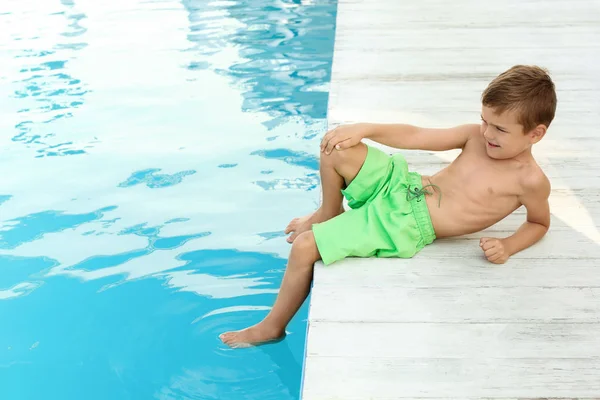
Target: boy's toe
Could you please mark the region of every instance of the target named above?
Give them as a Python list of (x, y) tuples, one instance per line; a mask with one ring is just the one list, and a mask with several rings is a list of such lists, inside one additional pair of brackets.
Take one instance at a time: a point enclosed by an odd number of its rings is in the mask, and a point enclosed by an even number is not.
[(219, 335), (219, 337), (223, 343), (227, 344), (230, 343), (235, 336), (235, 332), (229, 332)]

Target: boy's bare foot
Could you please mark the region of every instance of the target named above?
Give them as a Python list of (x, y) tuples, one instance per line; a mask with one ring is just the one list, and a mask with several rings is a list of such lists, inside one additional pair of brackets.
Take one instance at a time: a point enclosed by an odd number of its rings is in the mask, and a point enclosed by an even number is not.
[(297, 236), (306, 231), (311, 230), (313, 224), (323, 222), (340, 214), (344, 211), (341, 207), (339, 213), (328, 217), (323, 215), (321, 209), (303, 217), (295, 218), (289, 223), (284, 232), (286, 234), (293, 233), (287, 239), (288, 244), (293, 242)]
[(249, 347), (253, 345), (280, 340), (285, 336), (285, 332), (281, 330), (275, 330), (267, 326), (263, 322), (243, 330), (224, 333), (219, 336), (223, 343), (227, 344), (230, 348), (238, 348)]

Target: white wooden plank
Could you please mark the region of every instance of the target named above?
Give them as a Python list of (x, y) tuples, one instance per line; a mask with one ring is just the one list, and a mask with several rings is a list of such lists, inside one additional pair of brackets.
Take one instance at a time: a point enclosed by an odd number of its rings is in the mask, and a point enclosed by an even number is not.
[(396, 358), (400, 359), (413, 358), (494, 358), (499, 359), (548, 358), (600, 358), (600, 324), (464, 324), (416, 323), (412, 324), (386, 323), (340, 323), (319, 321), (310, 323), (310, 329), (313, 339), (308, 345), (307, 352), (308, 356), (335, 357)]
[[(576, 1), (536, 1), (520, 2), (513, 0), (500, 3), (487, 2), (483, 8), (479, 1), (460, 1), (460, 7), (449, 9), (446, 2), (428, 0), (417, 3), (393, 1), (384, 2), (340, 1), (338, 27), (355, 26), (359, 29), (367, 27), (385, 29), (388, 33), (398, 29), (409, 28), (416, 31), (433, 29), (456, 28), (492, 29), (500, 27), (532, 26), (531, 15), (535, 15), (535, 28), (550, 27), (559, 28), (576, 26), (580, 27), (597, 26), (600, 21), (600, 5), (596, 0)], [(467, 9), (468, 13), (460, 14)]]
[[(599, 284), (600, 252), (600, 146), (595, 129), (600, 103), (597, 66), (600, 62), (600, 3), (592, 0), (565, 1), (511, 0), (507, 3), (482, 3), (475, 0), (462, 0), (449, 7), (447, 1), (339, 0), (328, 118), (329, 126), (360, 121), (412, 123), (438, 127), (477, 121), (481, 92), (496, 75), (515, 64), (537, 64), (548, 68), (557, 86), (559, 105), (556, 118), (544, 140), (533, 149), (537, 159), (551, 180), (552, 229), (540, 243), (516, 255), (506, 265), (496, 266), (484, 260), (478, 245), (480, 235), (501, 237), (512, 233), (526, 217), (524, 208), (483, 232), (434, 243), (412, 259), (347, 259), (327, 267), (317, 264), (311, 304), (308, 352), (303, 399), (498, 398), (526, 398), (559, 397), (600, 398), (600, 380), (597, 331), (600, 320)], [(406, 156), (413, 170), (433, 174), (453, 159), (453, 153), (408, 152)]]
[(462, 259), (428, 258), (417, 262), (405, 259), (394, 259), (350, 258), (326, 267), (320, 262), (315, 265), (314, 287), (321, 291), (337, 291), (342, 286), (359, 289), (366, 286), (377, 287), (385, 286), (391, 288), (431, 288), (524, 287), (591, 287), (600, 288), (600, 262), (594, 259), (574, 261), (567, 266), (564, 260), (558, 259), (541, 260), (535, 259), (529, 260), (525, 263), (512, 263), (500, 266), (491, 264), (486, 261), (469, 258)]
[[(567, 266), (577, 261), (568, 261), (575, 259), (592, 258), (600, 260), (600, 245), (587, 237), (574, 231), (568, 232), (559, 232), (549, 233), (536, 244), (518, 253), (511, 256), (507, 263), (515, 262), (520, 259), (530, 259), (534, 258), (545, 259), (564, 259)], [(484, 236), (479, 233), (461, 237), (436, 240), (434, 244), (427, 246), (416, 256), (418, 260), (424, 260), (432, 257), (439, 258), (443, 257), (452, 258), (472, 258), (481, 259), (483, 256), (479, 243), (480, 238)]]
[(516, 322), (525, 323), (541, 322), (600, 323), (600, 288), (490, 287), (426, 288), (405, 288), (388, 285), (375, 287), (357, 284), (353, 286), (313, 286), (311, 305), (311, 321), (354, 322), (398, 322), (407, 323), (436, 322), (459, 323), (481, 322), (494, 323)]
[[(600, 44), (594, 40), (600, 35), (600, 26), (565, 26), (558, 28), (539, 27), (534, 35), (530, 35), (531, 29), (525, 26), (501, 27), (489, 28), (484, 31), (467, 27), (428, 29), (400, 28), (392, 30), (385, 26), (366, 26), (359, 23), (339, 26), (340, 32), (340, 39), (346, 36), (352, 40), (340, 41), (336, 50), (342, 53), (358, 48), (364, 49), (391, 50), (453, 49), (462, 51), (466, 49), (475, 49), (486, 51), (491, 47), (496, 51), (502, 49), (509, 49), (513, 51), (536, 49), (551, 44), (553, 49), (567, 49), (571, 51), (586, 49), (590, 51), (598, 50)], [(383, 36), (387, 39), (374, 45), (374, 41)], [(418, 40), (414, 39), (418, 34)]]
[(600, 391), (600, 359), (584, 359), (578, 358), (554, 359), (405, 359), (360, 357), (356, 358), (340, 357), (319, 357), (313, 356), (306, 359), (305, 378), (311, 385), (305, 386), (303, 400), (329, 400), (333, 399), (356, 400), (374, 399), (383, 400), (411, 398), (427, 398), (431, 397), (448, 398), (467, 396), (475, 398), (487, 397), (492, 398), (555, 398), (560, 397), (597, 398)]
[[(384, 80), (391, 82), (464, 79), (474, 79), (488, 82), (500, 73), (516, 64), (536, 64), (548, 68), (555, 78), (586, 81), (585, 77), (592, 78), (597, 68), (600, 56), (596, 51), (583, 51), (579, 49), (560, 49), (561, 56), (573, 63), (576, 67), (559, 62), (553, 52), (549, 52), (546, 46), (528, 49), (525, 54), (507, 49), (500, 49), (487, 53), (483, 58), (481, 49), (465, 49), (460, 51), (460, 57), (456, 56), (457, 49), (423, 49), (387, 51), (375, 46), (367, 48), (358, 48), (337, 54), (332, 70), (343, 80), (351, 78), (359, 79)], [(597, 88), (599, 84), (595, 81), (589, 81), (590, 88)], [(358, 58), (362, 62), (355, 62)], [(343, 70), (338, 67), (344, 65)]]
[[(467, 238), (473, 238), (477, 239), (481, 237), (493, 236), (494, 237), (507, 237), (515, 233), (518, 228), (524, 223), (526, 218), (523, 212), (507, 217), (507, 219), (491, 227), (480, 232), (464, 236)], [(572, 234), (574, 229), (570, 226), (565, 224), (565, 222), (552, 215), (551, 220), (552, 229), (551, 234), (556, 234), (559, 232), (567, 234)], [(600, 237), (597, 231), (596, 225), (592, 219), (588, 219), (582, 224), (578, 224), (578, 227), (582, 230), (586, 229), (594, 234), (592, 237)], [(600, 220), (597, 214), (594, 217)]]

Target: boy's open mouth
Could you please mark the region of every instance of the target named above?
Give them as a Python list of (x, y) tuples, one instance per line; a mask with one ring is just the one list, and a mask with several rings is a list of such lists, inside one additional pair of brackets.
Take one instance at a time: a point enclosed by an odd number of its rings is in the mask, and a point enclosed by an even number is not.
[(487, 144), (488, 142), (488, 146), (496, 148), (501, 147), (498, 145), (493, 144), (488, 141)]

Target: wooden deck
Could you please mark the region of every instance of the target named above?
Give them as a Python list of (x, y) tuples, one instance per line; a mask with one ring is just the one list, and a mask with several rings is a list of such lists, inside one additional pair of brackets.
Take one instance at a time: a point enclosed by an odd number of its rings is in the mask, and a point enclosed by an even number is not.
[[(483, 233), (434, 243), (411, 260), (348, 259), (326, 268), (317, 263), (312, 296), (303, 391), (303, 400), (329, 399), (492, 398), (600, 398), (600, 164), (600, 0), (498, 2), (423, 0), (414, 2), (394, 0), (339, 0), (329, 115), (330, 126), (358, 121), (411, 123), (437, 127), (479, 121), (480, 94), (491, 79), (514, 64), (535, 64), (548, 68), (557, 86), (559, 104), (555, 121), (534, 153), (552, 181), (552, 225), (549, 233), (539, 244), (512, 257), (506, 265), (498, 266), (485, 261), (477, 243), (481, 235), (508, 236), (525, 220), (522, 209)], [(433, 173), (453, 159), (458, 153), (405, 152), (412, 169), (422, 173)]]

